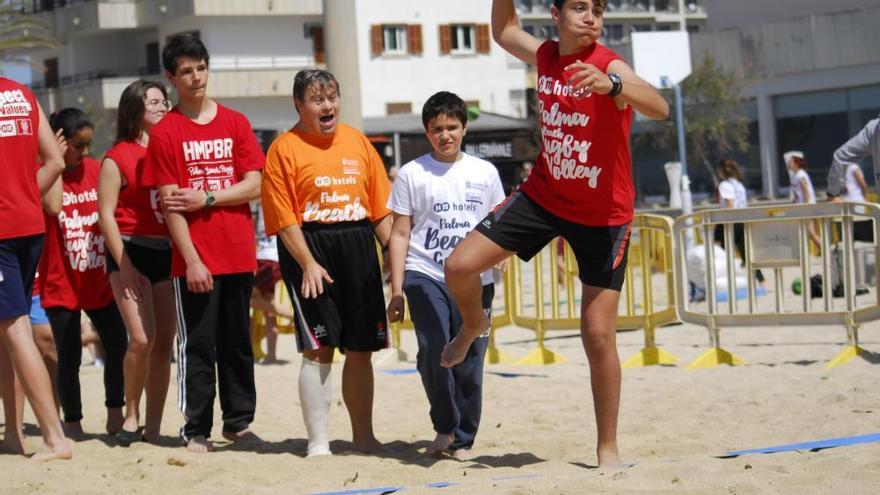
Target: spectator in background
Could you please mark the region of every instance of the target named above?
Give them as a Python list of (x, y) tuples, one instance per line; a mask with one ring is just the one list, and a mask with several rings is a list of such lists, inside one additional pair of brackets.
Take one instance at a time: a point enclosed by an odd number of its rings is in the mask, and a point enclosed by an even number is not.
[[(815, 192), (810, 178), (806, 171), (808, 164), (804, 157), (803, 151), (788, 151), (783, 155), (786, 166), (789, 172), (791, 193), (795, 204), (814, 204), (816, 200)], [(817, 247), (821, 247), (821, 240), (816, 230), (815, 221), (808, 223), (808, 233), (811, 240), (815, 243)]]
[[(880, 118), (875, 118), (867, 123), (862, 130), (834, 152), (832, 164), (828, 173), (827, 186), (827, 193), (829, 197), (840, 197), (847, 189), (847, 172), (855, 165), (870, 156), (872, 157), (875, 179), (880, 173)], [(875, 180), (875, 187), (880, 187), (880, 181)], [(864, 194), (868, 188), (865, 183)]]
[[(734, 160), (726, 159), (720, 161), (715, 171), (721, 180), (718, 186), (719, 201), (722, 208), (747, 208), (747, 192), (742, 182), (743, 176), (740, 168)], [(734, 244), (743, 258), (741, 265), (745, 265), (746, 254), (743, 224), (737, 222), (734, 226)], [(715, 230), (715, 242), (723, 242), (723, 225), (719, 224)], [(754, 275), (761, 284), (765, 280), (759, 268)]]

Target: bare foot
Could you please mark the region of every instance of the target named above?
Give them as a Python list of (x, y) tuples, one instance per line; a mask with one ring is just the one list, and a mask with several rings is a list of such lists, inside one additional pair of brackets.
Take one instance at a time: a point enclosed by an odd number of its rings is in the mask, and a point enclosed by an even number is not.
[(159, 431), (154, 431), (151, 429), (145, 427), (143, 431), (143, 440), (148, 443), (155, 445), (159, 445), (161, 442), (161, 436)]
[(222, 437), (231, 442), (240, 442), (257, 443), (261, 443), (264, 441), (254, 433), (249, 427), (243, 430), (236, 433), (225, 431), (222, 432)]
[(49, 445), (44, 443), (41, 447), (31, 458), (31, 460), (39, 462), (46, 462), (54, 460), (68, 460), (72, 458), (72, 448), (70, 443), (67, 439), (63, 439), (63, 441), (54, 447), (50, 447)]
[[(108, 408), (107, 411), (106, 430), (109, 435), (115, 435), (122, 427), (125, 420), (121, 406), (116, 408)], [(133, 431), (137, 429), (137, 425), (133, 425), (135, 427), (128, 431)]]
[(438, 433), (433, 441), (428, 446), (426, 449), (426, 455), (437, 457), (442, 457), (445, 452), (449, 449), (454, 440), (454, 435), (450, 434), (442, 434)]
[(461, 448), (459, 449), (453, 449), (450, 453), (453, 457), (459, 460), (468, 460), (471, 456), (471, 452), (469, 449)]
[(277, 358), (274, 356), (268, 356), (267, 354), (267, 356), (263, 358), (261, 364), (268, 365), (274, 364), (277, 362)]
[(1, 451), (17, 455), (25, 455), (24, 442), (24, 438), (22, 434), (15, 434), (11, 432), (5, 434), (4, 440), (0, 446)]
[(185, 448), (190, 452), (197, 453), (207, 453), (213, 451), (213, 444), (203, 436), (198, 436), (189, 440)]
[(389, 453), (386, 447), (374, 437), (362, 440), (356, 440), (352, 442), (351, 449), (355, 451), (371, 455), (383, 455)]
[(462, 327), (459, 332), (444, 348), (441, 355), (441, 367), (451, 368), (462, 362), (465, 358), (470, 347), (475, 339), (479, 337), (490, 325), (487, 317), (482, 313), (481, 324), (474, 330)]
[(619, 457), (618, 450), (616, 446), (610, 447), (601, 447), (597, 448), (598, 463), (600, 468), (618, 468), (622, 467)]
[(74, 440), (82, 440), (85, 436), (85, 435), (80, 422), (76, 421), (77, 422), (67, 422), (63, 423), (63, 429), (66, 436)]

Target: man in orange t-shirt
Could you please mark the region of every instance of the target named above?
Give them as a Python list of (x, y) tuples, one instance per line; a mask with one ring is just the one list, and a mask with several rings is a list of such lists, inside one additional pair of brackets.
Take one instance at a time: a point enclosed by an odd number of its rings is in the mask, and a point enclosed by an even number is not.
[(293, 95), (300, 121), (276, 140), (269, 149), (262, 184), (262, 203), (267, 235), (277, 234), (279, 241), (279, 259), (284, 280), (294, 304), (297, 345), (303, 356), (299, 380), (300, 397), (309, 438), (308, 455), (330, 455), (327, 427), (332, 390), (329, 376), (335, 347), (346, 353), (342, 383), (344, 399), (350, 415), (354, 449), (374, 453), (384, 450), (372, 430), (373, 373), (370, 359), (373, 352), (388, 347), (388, 337), (382, 283), (375, 243), (375, 237), (386, 247), (390, 233), (390, 211), (386, 206), (391, 188), (382, 161), (363, 133), (338, 122), (340, 93), (337, 80), (329, 71), (306, 69), (295, 76)]

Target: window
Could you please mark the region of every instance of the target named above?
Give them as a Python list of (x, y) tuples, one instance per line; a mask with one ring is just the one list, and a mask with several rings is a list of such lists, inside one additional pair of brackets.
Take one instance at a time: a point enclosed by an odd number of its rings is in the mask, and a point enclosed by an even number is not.
[(162, 73), (160, 62), (160, 54), (158, 42), (150, 42), (145, 45), (146, 57), (146, 64), (145, 73), (150, 75)]
[(50, 58), (44, 60), (44, 66), (45, 74), (44, 79), (46, 88), (59, 88), (59, 69), (58, 58)]
[(604, 27), (604, 31), (603, 35), (605, 42), (609, 45), (615, 45), (620, 44), (624, 42), (624, 29), (623, 25), (619, 24), (606, 24)]
[(422, 36), (421, 25), (373, 25), (371, 28), (371, 49), (373, 56), (409, 54), (417, 55), (422, 53)]
[(406, 41), (407, 39), (406, 26), (383, 26), (383, 53), (388, 54), (401, 54), (406, 53)]
[(440, 50), (441, 54), (489, 54), (491, 45), (488, 24), (450, 24), (450, 25), (439, 25), (440, 43)]
[(310, 36), (312, 40), (313, 54), (314, 60), (316, 64), (322, 64), (326, 63), (326, 55), (324, 43), (324, 39), (323, 26), (315, 24), (310, 26)]
[(474, 40), (474, 25), (452, 25), (451, 28), (452, 33), (451, 40), (451, 53), (472, 53), (475, 51)]
[(391, 102), (386, 104), (386, 115), (405, 114), (412, 114), (412, 104), (409, 102)]

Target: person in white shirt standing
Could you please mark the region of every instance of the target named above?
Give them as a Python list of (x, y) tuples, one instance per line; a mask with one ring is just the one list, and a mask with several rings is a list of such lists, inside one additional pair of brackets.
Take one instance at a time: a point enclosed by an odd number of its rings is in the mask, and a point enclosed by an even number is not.
[[(460, 152), (462, 141), (467, 129), (467, 109), (461, 98), (449, 92), (438, 92), (427, 100), (422, 111), (422, 120), (433, 151), (406, 164), (399, 171), (387, 205), (393, 212), (390, 254), (392, 296), (387, 310), (389, 322), (402, 320), (404, 312), (404, 292), (407, 298), (418, 343), (417, 365), (430, 405), (430, 415), (436, 435), (426, 450), (429, 455), (441, 456), (445, 451), (460, 457), (472, 447), (480, 421), (482, 398), (482, 374), (487, 342), (486, 334), (472, 343), (463, 362), (453, 368), (441, 367), (441, 355), (444, 348), (460, 330), (462, 323), (461, 315), (445, 283), (444, 263), (455, 247), (476, 224), (505, 199), (498, 172), (492, 163)], [(481, 274), (483, 312), (490, 318), (494, 287), (490, 270)]]
[[(742, 182), (743, 178), (741, 170), (736, 161), (728, 158), (720, 161), (715, 171), (722, 180), (718, 185), (719, 201), (721, 208), (747, 208), (747, 192)], [(743, 258), (742, 265), (744, 265), (746, 256), (743, 224), (737, 222), (734, 226), (734, 244)], [(723, 242), (723, 226), (719, 224), (715, 230), (715, 242)], [(754, 274), (758, 282), (763, 284), (764, 280), (762, 272), (759, 268)]]
[[(807, 165), (803, 152), (799, 151), (789, 151), (783, 155), (786, 166), (789, 170), (790, 182), (790, 186), (793, 198), (793, 202), (797, 204), (811, 204), (816, 203), (815, 192), (810, 178), (806, 171)], [(810, 238), (817, 246), (821, 247), (821, 240), (817, 232), (814, 222), (808, 223), (808, 233)]]

